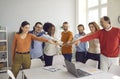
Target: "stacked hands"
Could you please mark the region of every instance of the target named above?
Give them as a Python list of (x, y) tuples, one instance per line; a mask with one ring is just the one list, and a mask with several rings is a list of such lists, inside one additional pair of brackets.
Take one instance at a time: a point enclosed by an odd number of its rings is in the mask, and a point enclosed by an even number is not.
[(53, 40), (54, 39), (48, 41), (49, 43), (61, 46), (64, 46), (76, 44), (80, 43), (80, 40), (79, 39), (71, 41), (69, 41), (65, 43), (61, 42), (63, 41)]
[(49, 43), (61, 46), (67, 46), (75, 44), (79, 44), (80, 43), (80, 39), (83, 37), (81, 37), (72, 41), (69, 41), (64, 43), (61, 41), (46, 34), (44, 35), (43, 36), (43, 37), (48, 39), (48, 43)]
[(55, 40), (51, 39), (53, 40), (48, 40), (49, 43), (62, 46), (64, 44), (62, 43), (64, 42)]

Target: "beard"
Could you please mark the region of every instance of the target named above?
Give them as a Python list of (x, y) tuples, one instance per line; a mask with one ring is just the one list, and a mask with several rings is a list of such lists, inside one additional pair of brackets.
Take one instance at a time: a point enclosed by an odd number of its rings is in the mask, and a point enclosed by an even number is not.
[(68, 28), (64, 28), (65, 32), (67, 29)]

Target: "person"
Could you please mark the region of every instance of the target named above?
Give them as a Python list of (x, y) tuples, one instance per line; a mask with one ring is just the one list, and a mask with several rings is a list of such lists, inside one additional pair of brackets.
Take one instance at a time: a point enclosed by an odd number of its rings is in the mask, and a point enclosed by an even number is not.
[(46, 22), (43, 26), (44, 31), (48, 34), (44, 35), (43, 36), (43, 37), (47, 37), (46, 38), (54, 40), (56, 43), (56, 44), (51, 44), (46, 42), (44, 46), (44, 54), (45, 66), (51, 66), (53, 61), (53, 56), (57, 54), (58, 52), (57, 51), (57, 41), (54, 35), (55, 33), (55, 27), (52, 23), (48, 22)]
[[(100, 44), (98, 39), (94, 39), (89, 41), (89, 46), (86, 57), (86, 60), (91, 59), (98, 61), (98, 69), (100, 69)], [(97, 24), (96, 22), (90, 22), (88, 25), (91, 32), (89, 33), (92, 34), (98, 31), (99, 29), (100, 31), (100, 28)]]
[(104, 16), (100, 19), (100, 23), (103, 28), (103, 29), (100, 30), (92, 34), (86, 35), (85, 37), (81, 38), (78, 40), (73, 41), (72, 44), (74, 44), (80, 41), (81, 42), (83, 42), (91, 40), (96, 38), (99, 39), (100, 44), (100, 48), (101, 52), (100, 59), (101, 66), (100, 66), (102, 70), (107, 71), (108, 71), (111, 65), (119, 65), (119, 57), (120, 47), (119, 49), (120, 41), (120, 28), (114, 27), (111, 26), (111, 22), (109, 17), (108, 16)]
[[(39, 59), (44, 60), (43, 53), (43, 49), (44, 43), (39, 41), (34, 40), (31, 42), (31, 46), (30, 53), (32, 59), (37, 58), (41, 58)], [(34, 26), (32, 31), (29, 32), (37, 36), (38, 37), (42, 36), (42, 35), (46, 33), (43, 31), (43, 26), (41, 22), (36, 22)]]
[(64, 22), (63, 25), (63, 27), (62, 27), (64, 31), (61, 33), (61, 40), (63, 43), (62, 47), (61, 48), (62, 55), (63, 55), (66, 60), (71, 61), (72, 57), (72, 45), (69, 45), (73, 39), (73, 37), (72, 32), (68, 30), (69, 25), (68, 22)]
[[(77, 62), (80, 62), (85, 63), (86, 61), (86, 54), (88, 49), (88, 45), (87, 42), (81, 42), (83, 43), (79, 43), (75, 45), (76, 49), (76, 53), (75, 57)], [(75, 33), (74, 40), (79, 38), (85, 35), (86, 35), (84, 31), (84, 25), (80, 24), (79, 24), (77, 28), (78, 28), (78, 32), (80, 33), (76, 34)]]
[(20, 28), (18, 33), (16, 33), (13, 40), (12, 49), (12, 62), (13, 60), (12, 65), (12, 69), (11, 69), (15, 77), (17, 77), (17, 75), (21, 67), (24, 69), (26, 69), (30, 68), (31, 62), (30, 57), (30, 53), (29, 55), (31, 42), (33, 40), (38, 40), (39, 41), (53, 43), (54, 45), (54, 42), (45, 38), (40, 37), (36, 37), (35, 35), (28, 33), (29, 31), (30, 25), (27, 21), (23, 21), (21, 24)]

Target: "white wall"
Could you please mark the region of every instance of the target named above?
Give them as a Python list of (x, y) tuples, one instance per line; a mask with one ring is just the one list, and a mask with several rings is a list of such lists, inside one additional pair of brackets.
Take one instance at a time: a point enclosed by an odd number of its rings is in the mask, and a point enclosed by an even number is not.
[(43, 23), (46, 22), (51, 22), (58, 28), (56, 29), (60, 29), (60, 27), (64, 21), (68, 21), (71, 27), (70, 28), (73, 32), (75, 28), (74, 29), (75, 23), (75, 0), (0, 0), (0, 25), (8, 27), (7, 28), (8, 32), (9, 54), (9, 62), (11, 62), (11, 45), (13, 37), (13, 32), (18, 31), (19, 29), (19, 27), (22, 21), (27, 20), (29, 23), (30, 21), (31, 27), (33, 26), (35, 22), (39, 21)]
[(120, 16), (120, 0), (108, 0), (108, 16), (109, 16), (111, 20), (111, 24), (114, 26), (116, 26), (120, 27), (120, 24), (118, 22), (118, 16)]
[[(80, 24), (83, 24), (85, 28), (85, 32), (86, 30), (86, 28), (88, 28), (86, 24), (86, 17), (87, 13), (86, 8), (86, 0), (76, 0), (76, 27)], [(76, 30), (77, 32), (79, 31), (77, 30)], [(78, 28), (76, 28), (76, 29), (77, 29)]]

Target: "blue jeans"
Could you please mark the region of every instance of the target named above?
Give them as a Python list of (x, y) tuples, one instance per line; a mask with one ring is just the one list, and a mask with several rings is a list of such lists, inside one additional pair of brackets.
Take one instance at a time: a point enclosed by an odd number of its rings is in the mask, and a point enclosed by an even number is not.
[(72, 56), (72, 54), (63, 54), (64, 58), (69, 61), (71, 62)]

